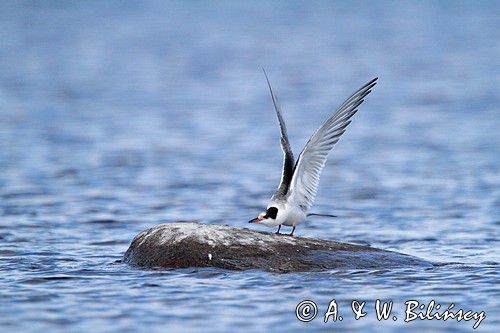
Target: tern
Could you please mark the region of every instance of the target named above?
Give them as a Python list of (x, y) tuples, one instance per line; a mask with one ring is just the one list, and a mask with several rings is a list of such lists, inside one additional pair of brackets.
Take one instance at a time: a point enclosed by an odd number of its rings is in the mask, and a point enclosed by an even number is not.
[(351, 121), (352, 116), (357, 112), (358, 108), (375, 85), (378, 78), (373, 79), (356, 91), (340, 105), (337, 109), (312, 135), (295, 162), (282, 113), (281, 107), (277, 97), (273, 90), (265, 70), (263, 69), (274, 106), (281, 133), (281, 146), (284, 156), (281, 178), (279, 185), (268, 205), (266, 211), (259, 214), (257, 218), (251, 219), (249, 223), (259, 223), (271, 227), (279, 226), (276, 234), (280, 234), (281, 225), (293, 227), (289, 236), (293, 236), (296, 226), (305, 220), (307, 216), (320, 214), (307, 214), (313, 204), (317, 193), (321, 173), (325, 165), (329, 153), (337, 143)]

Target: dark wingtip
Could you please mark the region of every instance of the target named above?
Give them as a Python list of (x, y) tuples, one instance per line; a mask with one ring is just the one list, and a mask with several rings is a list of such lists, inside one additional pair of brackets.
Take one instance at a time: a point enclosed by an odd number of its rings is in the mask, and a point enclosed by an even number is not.
[(273, 99), (273, 103), (274, 101), (274, 94), (272, 90), (271, 84), (268, 77), (266, 70), (265, 71), (264, 67), (261, 67), (264, 74), (270, 91)]
[(261, 68), (265, 76), (267, 81), (269, 82), (268, 76), (266, 71), (264, 67), (262, 65)]

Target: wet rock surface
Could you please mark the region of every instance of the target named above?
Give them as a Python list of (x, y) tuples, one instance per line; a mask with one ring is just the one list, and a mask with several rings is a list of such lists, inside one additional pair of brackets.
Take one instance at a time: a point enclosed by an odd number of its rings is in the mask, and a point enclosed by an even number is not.
[(124, 257), (124, 262), (144, 268), (167, 268), (212, 267), (234, 270), (257, 269), (281, 273), (305, 271), (316, 271), (334, 269), (375, 269), (414, 266), (431, 266), (429, 262), (404, 254), (364, 246), (317, 239), (279, 235), (222, 225), (215, 225), (186, 222), (159, 224), (142, 232), (134, 238)]

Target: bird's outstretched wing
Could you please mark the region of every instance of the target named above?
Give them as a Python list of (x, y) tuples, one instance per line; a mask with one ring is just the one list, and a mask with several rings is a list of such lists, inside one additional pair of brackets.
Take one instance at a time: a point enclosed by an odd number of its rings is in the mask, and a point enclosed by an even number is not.
[(284, 156), (283, 167), (282, 174), (279, 186), (274, 195), (275, 198), (284, 197), (288, 191), (291, 180), (293, 175), (294, 163), (294, 158), (291, 147), (289, 142), (285, 123), (283, 118), (280, 104), (277, 97), (274, 93), (268, 77), (266, 71), (263, 69), (264, 74), (269, 87), (270, 92), (273, 102), (280, 128), (281, 136), (281, 146)]
[(338, 141), (348, 125), (350, 124), (350, 119), (357, 111), (357, 107), (363, 102), (365, 97), (371, 92), (371, 88), (375, 85), (378, 78), (375, 78), (359, 89), (339, 106), (335, 113), (323, 123), (312, 136), (300, 154), (295, 166), (289, 190), (292, 202), (297, 203), (305, 212), (311, 207), (315, 199), (319, 183), (320, 175), (327, 159), (328, 154)]

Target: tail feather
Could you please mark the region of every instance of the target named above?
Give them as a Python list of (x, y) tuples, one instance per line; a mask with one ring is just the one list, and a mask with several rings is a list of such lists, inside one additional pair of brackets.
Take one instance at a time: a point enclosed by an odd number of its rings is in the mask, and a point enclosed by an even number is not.
[(327, 217), (331, 217), (335, 218), (339, 216), (327, 214), (322, 214), (310, 213), (306, 215), (309, 217), (310, 216), (316, 216)]

